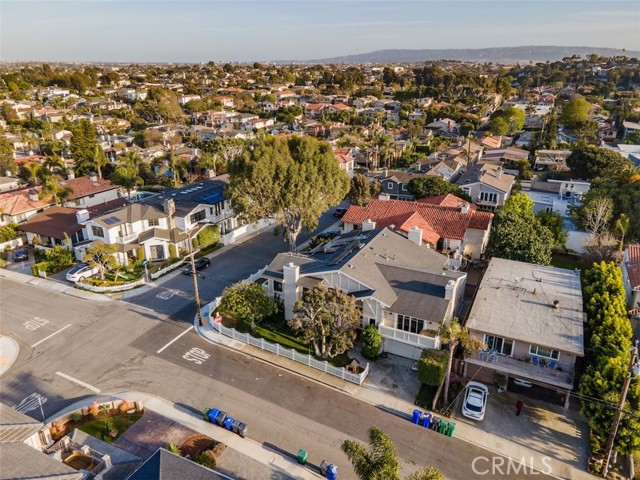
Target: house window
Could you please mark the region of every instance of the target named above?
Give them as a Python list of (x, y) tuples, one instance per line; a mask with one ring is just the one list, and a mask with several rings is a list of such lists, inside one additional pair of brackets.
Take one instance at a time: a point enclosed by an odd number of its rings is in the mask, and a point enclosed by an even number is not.
[(512, 356), (513, 352), (513, 341), (509, 339), (504, 338), (485, 334), (483, 340), (488, 349), (496, 350), (497, 352), (506, 356)]
[(496, 203), (497, 199), (497, 195), (496, 193), (486, 192), (481, 192), (480, 196), (480, 200), (485, 202), (492, 203)]
[(190, 222), (193, 224), (197, 223), (200, 221), (205, 220), (206, 216), (206, 210), (203, 209), (195, 213), (190, 216)]
[(95, 194), (91, 194), (87, 197), (92, 198), (96, 197), (95, 196)]
[(402, 184), (401, 189), (406, 192), (407, 190), (407, 186), (406, 184)]
[(97, 237), (104, 238), (104, 231), (102, 227), (96, 226), (92, 226), (92, 232), (93, 236)]
[(394, 186), (393, 182), (388, 182), (387, 185), (387, 189), (389, 190), (393, 190)]
[(215, 215), (219, 215), (222, 213), (223, 205), (224, 202), (218, 202), (220, 203), (216, 203), (213, 208), (214, 208)]
[(276, 281), (274, 281), (273, 284), (274, 292), (282, 292), (283, 290), (282, 282)]
[(465, 187), (463, 189), (462, 187), (462, 192), (466, 195), (470, 196), (470, 188), (466, 187)]
[(402, 315), (398, 315), (397, 318), (396, 329), (401, 330), (413, 333), (418, 333), (424, 330), (424, 321), (419, 319), (407, 316)]
[(149, 219), (148, 222), (148, 226), (151, 227), (155, 226), (159, 226), (159, 219), (155, 218), (157, 219)]
[(529, 350), (529, 354), (537, 356), (557, 360), (559, 359), (559, 351), (551, 349), (546, 347), (535, 345), (530, 345)]

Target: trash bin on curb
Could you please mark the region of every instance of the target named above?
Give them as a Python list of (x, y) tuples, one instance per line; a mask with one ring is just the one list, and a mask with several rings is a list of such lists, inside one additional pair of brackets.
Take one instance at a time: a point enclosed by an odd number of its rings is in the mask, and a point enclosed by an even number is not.
[(308, 455), (307, 451), (303, 449), (300, 449), (298, 453), (297, 458), (299, 464), (304, 465), (307, 463)]
[(412, 418), (412, 422), (415, 424), (419, 424), (422, 414), (421, 410), (415, 409), (413, 412)]
[(248, 429), (247, 425), (241, 422), (240, 422), (238, 426), (238, 435), (242, 437), (242, 438), (246, 437), (247, 429)]
[(440, 422), (440, 418), (434, 416), (431, 421), (431, 425), (430, 428), (435, 431), (438, 431)]
[(328, 466), (326, 475), (326, 479), (329, 480), (337, 480), (338, 476), (338, 471), (337, 466), (336, 466), (332, 464)]
[(447, 429), (447, 434), (449, 437), (453, 437), (456, 425), (455, 423), (451, 422), (449, 422), (448, 431)]
[(444, 420), (441, 420), (439, 427), (439, 433), (443, 434), (447, 434), (446, 433), (448, 429), (448, 422)]
[(231, 430), (235, 433), (237, 434), (238, 433), (238, 429), (240, 424), (240, 421), (238, 420), (234, 420), (231, 426)]
[(216, 416), (215, 415), (215, 419), (216, 423), (220, 426), (223, 426), (224, 422), (226, 418), (226, 414), (225, 412), (220, 410)]
[(430, 428), (432, 415), (428, 413), (425, 412), (425, 413), (422, 419), (422, 426), (426, 428)]
[(215, 408), (212, 409), (211, 408), (208, 414), (208, 420), (212, 423), (214, 424), (217, 423), (216, 420), (217, 415), (220, 413), (220, 410)]
[(209, 413), (210, 413), (212, 409), (210, 408), (204, 408), (202, 412), (203, 418), (206, 421), (210, 421), (209, 417)]
[(226, 417), (223, 423), (224, 427), (228, 430), (230, 431), (232, 430), (232, 426), (235, 420), (233, 417)]
[(328, 468), (331, 464), (325, 460), (322, 460), (321, 464), (320, 462), (320, 470), (322, 475), (325, 476)]

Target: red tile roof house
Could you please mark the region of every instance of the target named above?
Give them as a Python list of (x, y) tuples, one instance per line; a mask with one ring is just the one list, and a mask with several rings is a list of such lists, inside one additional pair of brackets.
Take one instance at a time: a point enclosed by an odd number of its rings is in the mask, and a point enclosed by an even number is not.
[(450, 194), (413, 202), (379, 199), (373, 200), (365, 207), (351, 206), (342, 218), (344, 234), (353, 230), (373, 223), (375, 228), (386, 227), (404, 234), (411, 239), (421, 231), (421, 242), (436, 250), (446, 250), (477, 259), (483, 254), (488, 241), (493, 215), (489, 212), (478, 211), (476, 206)]

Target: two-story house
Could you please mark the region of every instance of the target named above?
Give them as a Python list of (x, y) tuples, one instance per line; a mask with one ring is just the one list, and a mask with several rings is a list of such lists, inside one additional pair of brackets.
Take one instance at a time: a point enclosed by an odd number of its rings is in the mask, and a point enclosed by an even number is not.
[(422, 236), (418, 231), (415, 238), (418, 243), (386, 228), (376, 230), (370, 221), (361, 230), (341, 235), (313, 249), (309, 254), (280, 253), (264, 271), (262, 282), (267, 294), (277, 298), (284, 304), (285, 318), (293, 318), (295, 302), (301, 298), (303, 292), (321, 283), (330, 288), (337, 288), (354, 296), (362, 313), (360, 326), (376, 325), (383, 339), (382, 349), (386, 352), (414, 359), (419, 358), (423, 349), (440, 348), (438, 329), (442, 323), (450, 321), (460, 310), (467, 273), (447, 270), (448, 257), (418, 245)]
[(507, 385), (513, 384), (555, 392), (567, 408), (574, 385), (574, 370), (576, 358), (584, 356), (583, 327), (586, 317), (583, 311), (582, 293), (579, 270), (570, 270), (502, 259), (492, 258), (481, 282), (466, 324), (472, 335), (484, 342), (486, 349), (465, 360), (464, 375), (491, 384), (495, 383), (497, 373), (506, 377)]
[(426, 173), (418, 173), (398, 171), (393, 171), (385, 170), (379, 179), (382, 187), (381, 194), (386, 195), (391, 199), (406, 200), (414, 200), (413, 196), (410, 192), (408, 186), (411, 179), (414, 178), (427, 177)]
[(484, 209), (493, 211), (502, 207), (509, 196), (513, 185), (515, 181), (515, 176), (510, 174), (504, 173), (501, 166), (489, 163), (480, 162), (474, 165), (465, 172), (455, 183), (462, 188), (463, 192), (472, 198), (473, 203)]
[(361, 228), (367, 222), (374, 222), (377, 227), (385, 227), (412, 236), (412, 229), (420, 228), (422, 236), (422, 242), (434, 249), (450, 252), (454, 252), (477, 259), (483, 253), (488, 241), (493, 215), (492, 213), (479, 211), (475, 205), (471, 205), (460, 198), (447, 194), (414, 202), (394, 200), (374, 199), (365, 207), (351, 205), (342, 218), (344, 233)]

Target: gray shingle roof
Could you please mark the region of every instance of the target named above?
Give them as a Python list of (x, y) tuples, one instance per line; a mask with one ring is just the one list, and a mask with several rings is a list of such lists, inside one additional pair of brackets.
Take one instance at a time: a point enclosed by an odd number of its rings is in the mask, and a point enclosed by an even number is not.
[(80, 472), (22, 442), (13, 442), (0, 444), (0, 452), (1, 478), (4, 480), (21, 480), (43, 478), (50, 480), (78, 480), (82, 479), (84, 475)]
[(21, 442), (27, 439), (42, 427), (42, 423), (4, 404), (0, 403), (0, 443), (9, 442)]

